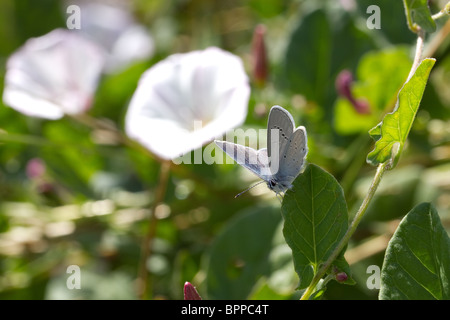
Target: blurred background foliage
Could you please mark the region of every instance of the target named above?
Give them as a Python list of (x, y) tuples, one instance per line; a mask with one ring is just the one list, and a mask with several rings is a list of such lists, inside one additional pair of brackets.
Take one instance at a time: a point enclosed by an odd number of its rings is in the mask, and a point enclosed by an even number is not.
[[(396, 96), (410, 69), (415, 36), (407, 29), (402, 1), (376, 0), (381, 10), (381, 29), (368, 29), (366, 8), (375, 1), (247, 0), (214, 1), (204, 0), (133, 0), (135, 18), (148, 29), (155, 41), (155, 55), (148, 61), (136, 63), (118, 74), (105, 75), (101, 80), (90, 115), (122, 130), (124, 116), (140, 75), (153, 64), (173, 53), (218, 46), (241, 56), (251, 79), (251, 43), (255, 27), (263, 23), (267, 30), (265, 38), (269, 62), (269, 77), (264, 87), (253, 85), (248, 115), (244, 128), (265, 128), (267, 121), (267, 112), (274, 103), (283, 106), (293, 114), (297, 124), (307, 126), (310, 152), (307, 161), (319, 165), (335, 176), (344, 188), (351, 215), (356, 211), (374, 173), (374, 168), (366, 164), (365, 158), (372, 146), (367, 130), (376, 125), (384, 113), (393, 110)], [(136, 281), (141, 241), (147, 229), (147, 219), (157, 185), (160, 164), (143, 153), (123, 146), (104, 131), (94, 130), (68, 117), (54, 122), (30, 118), (0, 104), (0, 299), (136, 299)], [(153, 299), (181, 299), (184, 281), (192, 282), (205, 299), (290, 299), (299, 297), (295, 290), (298, 280), (294, 272), (290, 250), (283, 240), (279, 200), (262, 185), (237, 199), (233, 196), (255, 181), (255, 177), (236, 165), (181, 164), (172, 170), (164, 203), (158, 207), (158, 228), (152, 255), (146, 264), (151, 274)], [(325, 299), (376, 299), (378, 291), (366, 288), (368, 265), (381, 265), (387, 241), (401, 218), (416, 204), (428, 200), (435, 204), (445, 227), (450, 228), (450, 43), (448, 19), (440, 19), (437, 32), (428, 36), (425, 54), (437, 59), (406, 149), (397, 168), (386, 175), (364, 221), (351, 241), (346, 255), (357, 282), (353, 287), (330, 283)], [(0, 84), (3, 80), (7, 57), (29, 39), (66, 25), (66, 3), (55, 0), (1, 0), (0, 5)], [(369, 102), (370, 114), (359, 114), (349, 101), (336, 93), (335, 79), (344, 68), (354, 73), (353, 95)], [(81, 269), (81, 290), (69, 290), (66, 286), (68, 265), (78, 265)], [(436, 13), (446, 1), (431, 1), (431, 13)], [(43, 174), (33, 175), (33, 170)]]

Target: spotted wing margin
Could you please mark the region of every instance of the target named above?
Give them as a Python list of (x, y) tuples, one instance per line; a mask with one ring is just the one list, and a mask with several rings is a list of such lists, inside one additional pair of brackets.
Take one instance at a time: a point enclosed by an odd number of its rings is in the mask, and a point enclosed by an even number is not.
[(278, 180), (286, 181), (291, 180), (290, 183), (295, 179), (302, 169), (305, 163), (305, 158), (307, 154), (308, 150), (307, 143), (307, 135), (305, 127), (299, 126), (293, 133), (289, 138), (285, 148), (282, 152), (280, 158), (280, 162), (279, 171), (275, 174)]
[[(288, 142), (289, 138), (293, 133), (295, 127), (295, 123), (290, 113), (280, 106), (273, 106), (270, 111), (269, 116), (268, 123), (267, 142), (268, 156), (271, 161), (276, 164), (280, 163), (279, 159)], [(274, 170), (277, 170), (277, 164)]]
[(215, 140), (216, 145), (232, 158), (240, 165), (246, 168), (251, 171), (255, 174), (262, 179), (267, 181), (271, 176), (266, 148), (258, 150), (248, 147), (236, 144), (230, 142), (222, 141)]

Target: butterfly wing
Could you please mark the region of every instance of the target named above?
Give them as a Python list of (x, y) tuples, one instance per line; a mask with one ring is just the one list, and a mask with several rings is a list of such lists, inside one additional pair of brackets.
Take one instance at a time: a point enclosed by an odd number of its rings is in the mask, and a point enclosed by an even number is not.
[(290, 113), (283, 108), (279, 106), (273, 106), (271, 109), (269, 114), (268, 125), (267, 142), (268, 156), (275, 168), (276, 169), (272, 169), (273, 173), (277, 171), (280, 160), (281, 154), (286, 147), (288, 142), (289, 138), (293, 133), (295, 125), (294, 121)]
[(280, 156), (280, 164), (278, 172), (275, 175), (275, 179), (282, 185), (286, 186), (290, 186), (290, 185), (300, 172), (304, 165), (306, 156), (308, 151), (307, 142), (307, 135), (305, 127), (301, 126), (295, 130), (289, 138), (286, 144), (285, 148), (282, 152)]
[(262, 179), (267, 181), (271, 176), (267, 152), (267, 149), (265, 148), (258, 150), (252, 148), (229, 142), (215, 140), (216, 145), (218, 146), (226, 153), (232, 158), (240, 165), (246, 168), (251, 171), (255, 174)]

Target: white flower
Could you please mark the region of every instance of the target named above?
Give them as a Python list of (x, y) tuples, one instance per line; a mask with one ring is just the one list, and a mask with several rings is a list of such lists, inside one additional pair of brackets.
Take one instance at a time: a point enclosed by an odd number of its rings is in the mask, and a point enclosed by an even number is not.
[(190, 151), (198, 148), (229, 130), (243, 123), (247, 114), (250, 89), (247, 76), (244, 71), (242, 62), (239, 57), (215, 47), (200, 51), (195, 51), (183, 54), (175, 54), (158, 63), (145, 72), (142, 76), (130, 103), (126, 118), (125, 128), (128, 136), (138, 141), (155, 154), (165, 159), (174, 159)]
[(7, 62), (3, 98), (5, 104), (26, 115), (50, 119), (59, 119), (65, 114), (80, 114), (90, 108), (104, 62), (103, 56), (98, 49), (96, 45), (74, 33), (67, 30), (57, 29), (41, 37), (29, 39), (20, 49), (10, 56)]
[[(114, 6), (98, 2), (93, 2), (79, 1), (81, 16), (81, 26), (80, 33), (97, 44), (102, 47), (106, 56), (106, 63), (105, 70), (108, 72), (118, 72), (129, 66), (131, 62), (148, 59), (152, 56), (154, 49), (153, 39), (144, 27), (136, 23), (131, 13), (125, 5), (121, 6), (118, 4)], [(73, 0), (69, 2), (73, 5)]]

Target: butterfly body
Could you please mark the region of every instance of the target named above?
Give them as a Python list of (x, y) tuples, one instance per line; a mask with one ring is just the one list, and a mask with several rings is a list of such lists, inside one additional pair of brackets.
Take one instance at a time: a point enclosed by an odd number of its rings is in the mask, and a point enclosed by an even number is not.
[(292, 187), (292, 183), (301, 171), (304, 165), (306, 156), (308, 151), (306, 129), (302, 126), (295, 128), (295, 123), (290, 113), (280, 106), (273, 106), (269, 114), (267, 139), (268, 147), (259, 150), (225, 141), (215, 141), (216, 144), (239, 164), (248, 169), (265, 181), (269, 189), (275, 192), (277, 195)]

